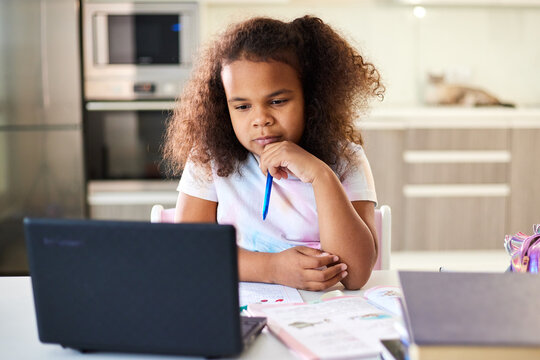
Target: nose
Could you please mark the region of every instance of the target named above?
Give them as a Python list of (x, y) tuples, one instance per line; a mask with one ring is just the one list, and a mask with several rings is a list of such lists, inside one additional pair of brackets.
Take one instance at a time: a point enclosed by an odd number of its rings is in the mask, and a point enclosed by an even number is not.
[(254, 127), (264, 127), (272, 125), (274, 123), (274, 119), (272, 115), (270, 114), (264, 109), (259, 108), (254, 112), (253, 117), (252, 123)]

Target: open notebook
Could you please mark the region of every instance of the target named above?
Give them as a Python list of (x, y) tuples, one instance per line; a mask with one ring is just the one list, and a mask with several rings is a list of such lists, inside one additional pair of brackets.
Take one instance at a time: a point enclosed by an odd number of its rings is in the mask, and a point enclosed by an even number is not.
[[(237, 252), (234, 226), (212, 224), (155, 224), (140, 222), (126, 222), (79, 220), (28, 219), (24, 221), (39, 336), (43, 343), (54, 343), (84, 351), (114, 351), (193, 355), (211, 357), (236, 355), (242, 351), (248, 339), (253, 339), (264, 326), (264, 318), (248, 318), (239, 315)], [(250, 331), (242, 338), (242, 326)]]

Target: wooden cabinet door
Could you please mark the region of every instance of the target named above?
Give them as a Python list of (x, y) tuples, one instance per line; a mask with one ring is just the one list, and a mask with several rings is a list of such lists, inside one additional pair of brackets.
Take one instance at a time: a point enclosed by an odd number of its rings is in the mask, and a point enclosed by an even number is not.
[(364, 142), (364, 148), (370, 164), (373, 173), (377, 195), (378, 205), (389, 205), (392, 210), (392, 250), (404, 250), (403, 226), (403, 210), (404, 206), (402, 193), (403, 181), (403, 163), (402, 159), (404, 134), (404, 130), (394, 129), (388, 130), (372, 129), (367, 130), (363, 130)]
[(504, 129), (447, 129), (409, 129), (406, 133), (404, 158), (405, 182), (403, 189), (404, 197), (404, 249), (411, 250), (501, 249), (506, 227), (506, 208), (510, 192), (508, 177), (511, 156), (508, 150), (508, 131)]
[(513, 234), (520, 231), (527, 234), (532, 234), (532, 225), (540, 222), (540, 129), (529, 129), (513, 129), (511, 138), (512, 158), (512, 165), (510, 176), (511, 191), (512, 193), (509, 208), (509, 219), (508, 234)]

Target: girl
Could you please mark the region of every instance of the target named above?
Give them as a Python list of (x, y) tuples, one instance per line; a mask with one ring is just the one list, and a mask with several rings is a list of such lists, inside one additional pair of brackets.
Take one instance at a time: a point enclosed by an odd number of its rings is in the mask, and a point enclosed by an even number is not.
[[(379, 80), (379, 73), (372, 64), (368, 63), (341, 37), (319, 18), (305, 16), (288, 23), (266, 18), (255, 18), (230, 27), (202, 53), (191, 79), (186, 86), (173, 116), (168, 124), (164, 154), (176, 173), (183, 171), (179, 187), (175, 222), (213, 222), (233, 224), (237, 230), (239, 249), (239, 276), (241, 281), (278, 283), (307, 290), (324, 290), (340, 281), (349, 289), (360, 289), (368, 280), (376, 258), (377, 244), (374, 222), (375, 189), (370, 168), (361, 146), (363, 140), (352, 124), (358, 111), (366, 108), (371, 97), (382, 97), (384, 89)], [(262, 211), (267, 172), (274, 177), (268, 217), (263, 222)]]

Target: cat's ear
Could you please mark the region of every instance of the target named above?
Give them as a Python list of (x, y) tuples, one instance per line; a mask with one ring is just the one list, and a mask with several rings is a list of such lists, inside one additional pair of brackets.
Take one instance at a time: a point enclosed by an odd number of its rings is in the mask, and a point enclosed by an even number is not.
[(428, 72), (427, 74), (428, 82), (433, 84), (442, 83), (444, 80), (444, 75), (436, 73)]

